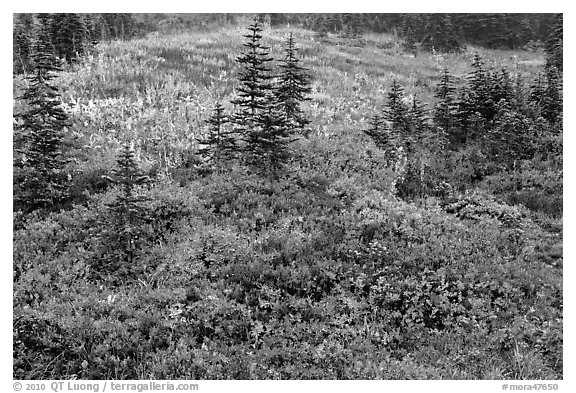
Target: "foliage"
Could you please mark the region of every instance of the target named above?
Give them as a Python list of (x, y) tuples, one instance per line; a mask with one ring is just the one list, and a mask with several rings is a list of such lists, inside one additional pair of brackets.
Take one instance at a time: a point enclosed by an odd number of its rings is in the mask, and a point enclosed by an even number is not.
[[(261, 176), (232, 160), (224, 171), (200, 171), (196, 165), (196, 142), (213, 110), (209, 104), (236, 97), (234, 75), (243, 75), (234, 55), (243, 41), (234, 26), (218, 30), (153, 36), (128, 42), (106, 42), (54, 81), (62, 92), (63, 108), (70, 119), (69, 132), (79, 139), (68, 166), (78, 197), (63, 211), (15, 213), (13, 244), (14, 378), (25, 379), (558, 379), (563, 377), (562, 226), (562, 123), (546, 121), (537, 102), (516, 99), (516, 80), (488, 66), (496, 62), (530, 80), (545, 61), (539, 53), (491, 51), (479, 49), (494, 111), (491, 118), (473, 112), (462, 127), (458, 92), (470, 87), (465, 77), (472, 52), (410, 57), (401, 53), (393, 36), (365, 34), (361, 41), (331, 34), (319, 43), (311, 31), (294, 29), (300, 57), (314, 73), (309, 100), (299, 103), (311, 122), (309, 135), (290, 144), (290, 156), (278, 176)], [(449, 82), (455, 88), (453, 133), (468, 131), (475, 137), (446, 149), (445, 128), (431, 119), (423, 103), (432, 101), (437, 73), (445, 66), (450, 69)], [(395, 119), (404, 145), (393, 162), (377, 141), (382, 131), (391, 129)], [(278, 131), (281, 105), (265, 94), (256, 121)], [(130, 265), (114, 240), (115, 220), (133, 221), (125, 235), (135, 241)], [(267, 57), (281, 53), (286, 27), (260, 33), (270, 47)], [(396, 96), (387, 111), (403, 115), (385, 117), (373, 104), (384, 100), (394, 80)], [(127, 140), (133, 140), (133, 150), (123, 153), (124, 173), (115, 164), (117, 147)], [(131, 185), (128, 197), (120, 187), (102, 185), (102, 174)], [(15, 92), (27, 87), (18, 75), (14, 80)], [(136, 185), (145, 172), (155, 182)], [(511, 142), (491, 145), (489, 136)], [(25, 102), (15, 100), (15, 111), (25, 108)], [(335, 29), (344, 18), (330, 18)], [(363, 128), (377, 143), (367, 143)]]

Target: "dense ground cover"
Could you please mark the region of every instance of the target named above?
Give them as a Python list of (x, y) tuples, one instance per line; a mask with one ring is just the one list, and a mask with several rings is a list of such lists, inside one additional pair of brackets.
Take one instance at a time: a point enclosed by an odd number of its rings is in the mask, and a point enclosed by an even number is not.
[[(403, 172), (386, 167), (384, 155), (362, 131), (375, 108), (382, 106), (387, 89), (393, 78), (424, 102), (433, 103), (434, 89), (445, 65), (463, 85), (474, 50), (478, 49), (487, 63), (518, 70), (531, 80), (545, 61), (541, 52), (501, 51), (473, 48), (461, 54), (409, 56), (389, 35), (368, 35), (361, 39), (319, 38), (306, 30), (294, 30), (303, 63), (313, 75), (311, 100), (303, 105), (311, 121), (311, 131), (293, 145), (295, 156), (285, 176), (276, 182), (260, 178), (235, 165), (226, 173), (199, 173), (195, 168), (196, 139), (206, 131), (204, 122), (217, 99), (228, 105), (236, 84), (236, 57), (242, 45), (243, 27), (228, 27), (217, 32), (156, 36), (125, 42), (101, 43), (94, 54), (68, 69), (58, 78), (64, 105), (73, 123), (70, 130), (76, 150), (69, 168), (76, 202), (60, 212), (14, 216), (14, 377), (21, 379), (63, 378), (168, 379), (230, 378), (537, 379), (562, 379), (562, 157), (540, 157), (520, 163), (513, 173), (497, 172), (473, 182), (478, 165), (472, 159), (474, 151), (460, 151), (444, 157), (429, 156), (429, 164), (451, 188), (446, 192), (405, 201), (397, 195)], [(120, 145), (132, 140), (140, 166), (156, 181), (140, 190), (149, 219), (139, 240), (134, 264), (119, 271), (104, 263), (112, 258), (107, 204), (119, 193), (101, 178), (113, 168)], [(273, 53), (280, 54), (287, 29), (267, 30), (263, 38)], [(25, 82), (15, 78), (16, 95)]]

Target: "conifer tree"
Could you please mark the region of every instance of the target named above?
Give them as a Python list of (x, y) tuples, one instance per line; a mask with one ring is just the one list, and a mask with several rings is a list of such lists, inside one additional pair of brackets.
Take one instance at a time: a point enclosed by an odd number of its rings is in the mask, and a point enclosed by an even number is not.
[(459, 52), (461, 49), (461, 45), (457, 38), (457, 34), (455, 29), (453, 26), (450, 15), (437, 13), (426, 15), (424, 26), (423, 36), (421, 41), (424, 48), (428, 50), (435, 50), (441, 52)]
[(408, 135), (406, 135), (405, 141), (408, 153), (410, 153), (415, 146), (420, 143), (424, 134), (426, 133), (429, 126), (427, 112), (423, 105), (418, 99), (416, 95), (413, 95), (411, 104), (408, 110), (408, 119), (410, 127), (410, 131)]
[(404, 14), (402, 18), (401, 27), (401, 32), (404, 39), (403, 45), (405, 50), (413, 52), (417, 56), (416, 48), (417, 50), (417, 44), (421, 43), (424, 36), (424, 16), (420, 14)]
[(265, 108), (258, 116), (258, 127), (251, 133), (246, 140), (248, 146), (252, 146), (254, 148), (246, 153), (247, 162), (259, 172), (270, 176), (277, 177), (280, 172), (288, 161), (291, 155), (289, 144), (297, 139), (293, 135), (293, 128), (289, 123), (283, 110), (282, 105), (273, 94), (268, 94)]
[(328, 31), (328, 26), (327, 19), (324, 14), (317, 14), (314, 16), (313, 23), (313, 29), (316, 33), (317, 38), (323, 38), (327, 37)]
[(544, 96), (541, 104), (543, 117), (552, 123), (556, 123), (562, 120), (562, 116), (563, 108), (561, 92), (561, 78), (557, 69), (553, 66), (545, 67), (546, 87)]
[(390, 90), (387, 94), (387, 100), (383, 114), (383, 118), (390, 123), (393, 135), (397, 139), (403, 140), (410, 132), (410, 126), (408, 113), (408, 109), (403, 100), (404, 96), (404, 91), (401, 85), (394, 79), (391, 86)]
[(398, 156), (399, 149), (404, 145), (411, 145), (412, 140), (411, 131), (412, 126), (410, 120), (409, 109), (403, 101), (404, 93), (403, 89), (394, 78), (389, 92), (387, 94), (387, 101), (381, 115), (374, 115), (369, 122), (370, 128), (364, 132), (373, 138), (378, 147), (384, 150), (391, 159), (390, 163), (394, 163)]
[(383, 149), (387, 144), (386, 132), (384, 132), (386, 124), (384, 120), (381, 115), (375, 113), (368, 121), (369, 128), (362, 131), (366, 134), (372, 138), (377, 146)]
[(110, 256), (111, 260), (105, 261), (107, 270), (115, 271), (121, 269), (125, 271), (131, 269), (138, 248), (138, 243), (145, 233), (145, 225), (147, 221), (146, 212), (142, 204), (148, 199), (137, 194), (137, 188), (146, 184), (150, 181), (139, 169), (135, 159), (134, 153), (128, 144), (125, 144), (119, 154), (116, 167), (112, 170), (112, 176), (108, 178), (119, 188), (120, 193), (115, 200), (107, 205), (111, 212), (111, 225), (107, 234), (113, 249)]
[(71, 13), (54, 14), (52, 26), (52, 39), (58, 56), (70, 63), (79, 56), (82, 56), (85, 52), (87, 47), (88, 31), (83, 19), (79, 14)]
[[(59, 63), (50, 50), (50, 40), (49, 24), (41, 23), (36, 39), (32, 46), (32, 61), (34, 68), (33, 72), (27, 76), (28, 86), (20, 98), (26, 101), (27, 107), (26, 111), (16, 115), (17, 124), (14, 143), (16, 151), (15, 158), (15, 165), (18, 169), (15, 178), (15, 207), (19, 206), (27, 210), (51, 207), (65, 196), (67, 183), (62, 171), (66, 162), (63, 156), (63, 144), (66, 128), (69, 124), (67, 116), (62, 107), (57, 88), (51, 84), (56, 72), (60, 71)], [(44, 21), (49, 20), (42, 15)]]
[(494, 96), (496, 79), (492, 73), (484, 68), (484, 64), (479, 54), (475, 53), (472, 65), (473, 69), (468, 76), (468, 84), (463, 91), (458, 104), (458, 124), (461, 129), (460, 140), (459, 142), (464, 143), (472, 139), (481, 139), (497, 112), (497, 103)]
[(469, 93), (468, 100), (465, 104), (468, 114), (471, 115), (479, 113), (485, 117), (487, 117), (487, 103), (490, 99), (490, 95), (489, 90), (490, 86), (489, 81), (489, 73), (484, 68), (484, 64), (479, 54), (476, 52), (473, 59), (472, 66), (473, 70), (468, 77), (468, 89)]
[(506, 68), (502, 68), (499, 73), (492, 74), (492, 81), (490, 85), (491, 91), (491, 100), (496, 103), (498, 103), (502, 100), (508, 103), (512, 103), (514, 99), (514, 89), (509, 72)]
[(13, 58), (14, 72), (15, 74), (26, 73), (32, 69), (31, 58), (31, 53), (33, 26), (32, 14), (19, 14), (15, 16), (13, 32)]
[(367, 135), (370, 136), (378, 148), (385, 152), (387, 157), (387, 165), (393, 165), (398, 157), (397, 152), (397, 140), (393, 140), (390, 130), (383, 117), (378, 114), (374, 114), (368, 121), (369, 128), (362, 131)]
[(529, 101), (535, 104), (539, 107), (541, 116), (551, 123), (555, 123), (562, 120), (562, 102), (560, 82), (560, 78), (557, 70), (552, 65), (544, 68), (544, 73), (539, 73), (538, 75), (531, 85), (530, 90)]
[(435, 96), (438, 100), (434, 108), (434, 118), (435, 124), (443, 128), (449, 136), (454, 130), (456, 118), (455, 117), (457, 109), (455, 98), (455, 90), (452, 79), (447, 68), (444, 68), (443, 73), (439, 82)]
[[(49, 54), (55, 56), (56, 54), (52, 38), (53, 20), (53, 14), (45, 13), (36, 13), (36, 19), (37, 25), (34, 33), (35, 41), (41, 40), (44, 46), (44, 50)], [(53, 60), (57, 61), (56, 59)]]
[(530, 86), (530, 93), (528, 99), (531, 102), (541, 106), (546, 92), (546, 88), (543, 75), (540, 71)]
[(209, 126), (209, 133), (205, 139), (198, 139), (198, 142), (201, 146), (199, 152), (202, 157), (206, 158), (209, 163), (214, 164), (218, 170), (225, 160), (233, 158), (237, 149), (236, 141), (232, 132), (226, 129), (226, 126), (230, 121), (229, 117), (224, 113), (224, 108), (219, 101), (214, 107), (211, 117), (206, 122)]
[(341, 28), (340, 33), (343, 37), (352, 38), (359, 38), (362, 34), (361, 19), (361, 15), (356, 13), (347, 13), (342, 15), (342, 24)]
[(327, 14), (326, 19), (326, 27), (328, 31), (335, 34), (339, 32), (342, 28), (342, 24), (341, 15), (339, 14)]
[(510, 103), (503, 99), (498, 104), (498, 111), (494, 119), (494, 125), (488, 132), (484, 141), (483, 145), (493, 161), (506, 165), (507, 168), (512, 168), (517, 160), (522, 159), (530, 159), (533, 155), (535, 143), (534, 142), (535, 133), (533, 129), (534, 122), (522, 114), (514, 110)]
[(300, 130), (304, 129), (310, 122), (304, 115), (300, 107), (300, 103), (309, 99), (306, 95), (311, 92), (310, 83), (310, 77), (306, 69), (299, 65), (300, 60), (297, 56), (297, 49), (295, 45), (292, 33), (291, 32), (286, 43), (285, 51), (286, 55), (280, 65), (281, 70), (275, 90), (277, 98), (280, 103), (288, 122)]
[(520, 72), (517, 72), (514, 78), (513, 85), (513, 93), (512, 104), (514, 109), (519, 112), (524, 111), (526, 107), (526, 95), (524, 87), (524, 80)]
[(563, 14), (555, 14), (553, 20), (550, 33), (547, 40), (546, 45), (546, 55), (547, 53), (546, 62), (547, 66), (552, 66), (561, 72), (563, 71)]
[(237, 132), (245, 136), (253, 131), (258, 122), (258, 116), (266, 106), (266, 97), (273, 88), (271, 81), (272, 75), (268, 64), (273, 60), (269, 56), (268, 48), (261, 44), (262, 34), (261, 24), (255, 19), (248, 28), (249, 33), (243, 36), (248, 40), (244, 43), (245, 51), (235, 60), (243, 67), (239, 77), (240, 85), (238, 88), (238, 97), (232, 101), (236, 108), (236, 112), (233, 117), (232, 120)]
[(286, 163), (290, 155), (288, 145), (293, 139), (293, 128), (289, 123), (286, 117), (284, 102), (280, 102), (275, 88), (270, 81), (272, 77), (270, 69), (267, 65), (272, 60), (268, 55), (268, 49), (260, 43), (262, 30), (259, 21), (255, 20), (248, 28), (249, 33), (244, 36), (248, 40), (244, 45), (247, 49), (237, 59), (238, 63), (244, 66), (240, 76), (241, 85), (238, 89), (238, 98), (231, 102), (236, 105), (236, 112), (233, 117), (235, 131), (239, 132), (244, 143), (243, 150), (245, 162), (258, 172), (276, 175), (278, 169)]

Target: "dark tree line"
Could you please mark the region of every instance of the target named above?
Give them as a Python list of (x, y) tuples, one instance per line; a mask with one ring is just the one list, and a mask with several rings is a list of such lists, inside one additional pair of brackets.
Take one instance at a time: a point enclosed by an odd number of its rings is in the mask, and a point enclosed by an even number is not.
[(531, 41), (545, 42), (551, 30), (556, 29), (558, 17), (553, 14), (500, 14), (496, 13), (486, 14), (475, 13), (448, 14), (444, 13), (424, 14), (420, 13), (408, 14), (358, 13), (354, 14), (269, 14), (271, 26), (276, 26), (288, 24), (299, 25), (317, 31), (321, 36), (330, 33), (351, 37), (359, 37), (363, 32), (394, 33), (405, 39), (408, 48), (418, 43), (424, 49), (432, 49), (449, 52), (458, 50), (467, 43), (493, 48), (503, 48), (512, 49), (522, 47)]
[(33, 69), (32, 58), (32, 48), (35, 41), (42, 40), (47, 43), (47, 48), (54, 56), (71, 63), (77, 58), (82, 56), (88, 52), (92, 46), (98, 42), (115, 39), (130, 39), (139, 33), (140, 26), (135, 21), (132, 14), (119, 14), (115, 13), (99, 14), (55, 13), (57, 14), (16, 14), (14, 18), (13, 39), (13, 71), (17, 74), (28, 72)]

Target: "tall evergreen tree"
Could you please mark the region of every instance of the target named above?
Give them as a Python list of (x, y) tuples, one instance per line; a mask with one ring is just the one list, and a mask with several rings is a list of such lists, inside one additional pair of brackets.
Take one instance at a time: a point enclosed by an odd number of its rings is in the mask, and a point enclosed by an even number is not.
[(66, 161), (63, 156), (63, 142), (66, 128), (69, 124), (67, 116), (62, 107), (57, 88), (51, 84), (56, 72), (60, 71), (59, 62), (53, 55), (51, 51), (49, 24), (41, 23), (36, 39), (32, 47), (32, 62), (34, 66), (33, 72), (27, 76), (28, 85), (21, 98), (27, 103), (27, 109), (22, 113), (16, 115), (17, 125), (15, 132), (14, 144), (16, 149), (15, 160), (15, 165), (18, 169), (15, 178), (15, 207), (19, 206), (27, 210), (51, 207), (65, 196), (66, 188), (66, 179), (62, 172)]
[(311, 122), (304, 116), (299, 103), (310, 99), (306, 96), (311, 92), (310, 83), (310, 77), (306, 69), (299, 65), (300, 60), (297, 56), (297, 49), (295, 45), (292, 33), (290, 33), (286, 44), (285, 51), (286, 55), (280, 65), (281, 70), (275, 90), (277, 98), (287, 119), (293, 126), (302, 130)]
[(269, 55), (268, 48), (261, 45), (262, 31), (260, 23), (255, 19), (252, 24), (248, 27), (249, 33), (243, 36), (248, 39), (244, 45), (246, 49), (236, 60), (243, 66), (240, 76), (240, 85), (237, 98), (231, 102), (237, 107), (233, 119), (235, 131), (239, 132), (244, 143), (243, 149), (245, 162), (258, 172), (276, 175), (278, 169), (286, 163), (290, 155), (288, 145), (292, 140), (293, 127), (289, 124), (286, 115), (284, 103), (279, 101), (276, 93), (276, 89), (271, 82), (272, 77), (268, 63), (272, 61)]
[(249, 33), (244, 35), (247, 40), (244, 44), (245, 50), (236, 60), (242, 68), (239, 78), (240, 84), (238, 88), (238, 97), (232, 101), (237, 110), (232, 120), (237, 132), (243, 135), (252, 132), (257, 122), (258, 116), (262, 110), (266, 108), (266, 95), (274, 89), (271, 80), (272, 77), (269, 65), (272, 60), (269, 56), (269, 49), (261, 44), (262, 34), (262, 27), (256, 18), (248, 28)]

